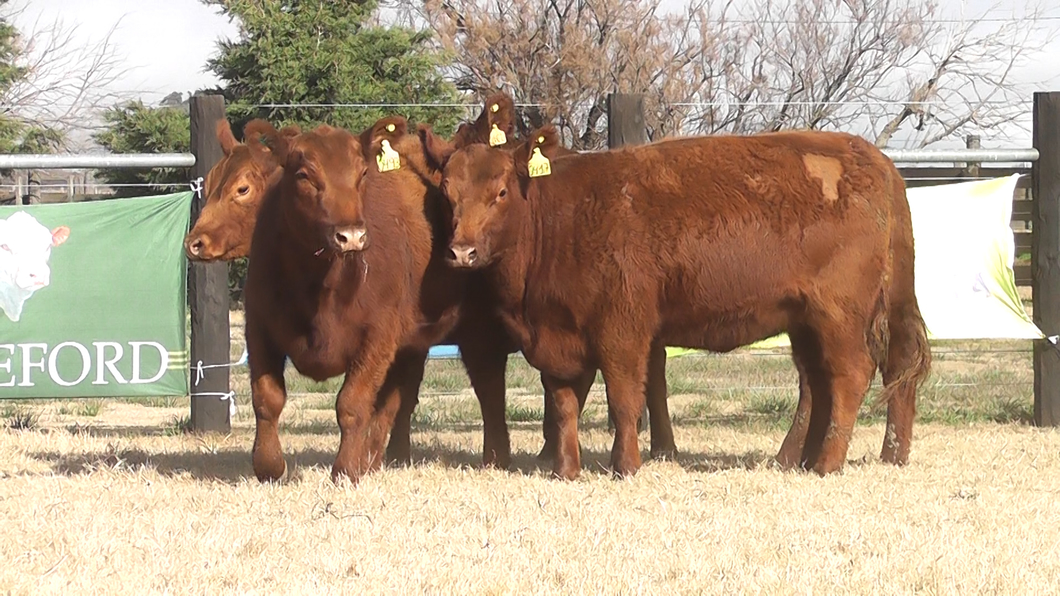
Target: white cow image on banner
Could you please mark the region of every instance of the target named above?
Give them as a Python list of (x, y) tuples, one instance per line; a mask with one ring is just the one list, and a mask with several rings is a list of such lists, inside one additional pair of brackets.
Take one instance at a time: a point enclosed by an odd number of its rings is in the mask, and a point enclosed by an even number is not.
[(0, 308), (11, 321), (18, 323), (25, 303), (32, 294), (50, 283), (50, 269), (49, 262), (52, 248), (61, 244), (68, 239), (71, 230), (66, 226), (60, 226), (51, 231), (40, 223), (31, 215), (20, 211), (5, 219), (0, 219)]

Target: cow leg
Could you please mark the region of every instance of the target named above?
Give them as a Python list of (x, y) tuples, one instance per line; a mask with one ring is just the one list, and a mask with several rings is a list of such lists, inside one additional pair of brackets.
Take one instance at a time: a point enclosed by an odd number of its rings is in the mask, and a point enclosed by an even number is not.
[[(391, 372), (396, 378), (396, 388), (400, 397), (400, 405), (389, 440), (386, 452), (387, 461), (398, 464), (408, 464), (411, 459), (411, 418), (418, 403), (418, 394), (424, 372), (428, 352), (413, 352), (407, 356), (399, 355), (391, 367)], [(388, 386), (389, 382), (384, 382), (384, 389)]]
[(558, 437), (558, 425), (555, 412), (555, 406), (554, 397), (545, 382), (543, 373), (541, 377), (544, 390), (544, 398), (543, 423), (542, 427), (543, 437), (543, 446), (537, 457), (538, 460), (546, 461), (550, 461), (554, 459), (557, 453)]
[(876, 369), (876, 364), (868, 350), (865, 339), (866, 325), (858, 321), (856, 316), (851, 316), (842, 321), (829, 322), (818, 327), (816, 333), (820, 347), (820, 359), (808, 366), (814, 402), (812, 407), (804, 450), (805, 465), (821, 476), (841, 469), (845, 461), (858, 410), (863, 400)]
[(248, 325), (246, 334), (251, 385), (252, 401), (254, 409), (256, 426), (254, 443), (252, 450), (252, 464), (256, 476), (261, 482), (278, 480), (286, 476), (287, 470), (278, 434), (278, 422), (286, 400), (284, 373), (285, 355), (271, 345), (253, 325)]
[(677, 452), (673, 434), (672, 423), (668, 412), (666, 374), (666, 354), (665, 345), (661, 342), (653, 342), (649, 355), (646, 389), (646, 397), (649, 416), (650, 434), (650, 454), (653, 459), (675, 459)]
[[(555, 404), (542, 374), (542, 384), (545, 390), (543, 430), (544, 442), (541, 452), (537, 456), (539, 460), (553, 460), (556, 456), (558, 441), (558, 425), (555, 414)], [(587, 400), (588, 394), (596, 378), (596, 369), (588, 371), (574, 380), (572, 386), (578, 401), (579, 420)]]
[(618, 476), (632, 476), (640, 469), (641, 460), (638, 442), (638, 426), (639, 418), (645, 407), (645, 386), (648, 365), (647, 361), (648, 349), (633, 352), (623, 360), (608, 359), (601, 363), (601, 370), (605, 381), (609, 410), (615, 425), (615, 435), (611, 459), (612, 470)]
[[(912, 432), (916, 409), (916, 388), (929, 371), (931, 355), (923, 320), (918, 310), (892, 302), (889, 325), (889, 339), (887, 359), (881, 370), (885, 389), (889, 394), (887, 424), (881, 455), (882, 462), (904, 466), (908, 461), (912, 438)], [(907, 298), (909, 302), (915, 299)]]
[(360, 363), (349, 370), (336, 400), (336, 415), (341, 434), (339, 448), (332, 470), (333, 481), (337, 482), (344, 476), (355, 482), (367, 472), (381, 467), (383, 452), (382, 447), (400, 407), (400, 396), (398, 391), (381, 391), (386, 380), (392, 363), (397, 355), (396, 341), (385, 341), (380, 338), (367, 344), (362, 351)]
[(507, 351), (495, 346), (483, 346), (474, 341), (460, 346), (462, 359), (472, 387), (479, 402), (483, 421), (483, 465), (507, 470), (511, 463), (510, 437), (506, 421), (506, 396), (505, 375), (508, 356)]
[(553, 475), (561, 479), (574, 480), (580, 473), (580, 451), (578, 439), (578, 420), (580, 412), (576, 382), (565, 381), (548, 375), (541, 375), (546, 389), (546, 394), (552, 396), (556, 423), (556, 453), (553, 465)]
[(809, 362), (813, 362), (818, 356), (814, 356), (818, 349), (812, 336), (808, 331), (800, 329), (790, 329), (789, 333), (792, 349), (792, 357), (799, 375), (799, 398), (792, 424), (775, 459), (781, 469), (790, 470), (802, 464), (802, 457), (807, 435), (811, 413), (812, 394), (807, 367)]

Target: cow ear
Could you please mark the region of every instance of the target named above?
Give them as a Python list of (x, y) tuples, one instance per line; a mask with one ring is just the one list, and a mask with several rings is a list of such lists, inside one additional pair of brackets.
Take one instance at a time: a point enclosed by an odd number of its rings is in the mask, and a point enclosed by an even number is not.
[(269, 123), (262, 121), (267, 127), (264, 126), (260, 129), (251, 129), (254, 130), (260, 130), (261, 135), (257, 144), (260, 149), (269, 151), (279, 164), (283, 164), (287, 161), (290, 149), (294, 141), (302, 132), (298, 126), (294, 125), (286, 126), (278, 131)]
[(400, 139), (408, 133), (408, 122), (404, 117), (395, 115), (380, 119), (360, 134), (360, 143), (365, 153), (363, 157), (367, 160), (374, 160), (380, 153), (382, 149), (382, 141), (387, 140), (390, 146), (394, 147)]
[(487, 98), (485, 108), (489, 129), (488, 133), (490, 146), (505, 145), (514, 133), (514, 103), (511, 97), (504, 93), (496, 93)]
[(226, 156), (230, 156), (233, 150), (238, 143), (233, 135), (230, 124), (226, 119), (223, 118), (217, 121), (216, 128), (217, 137), (223, 151)]
[(271, 123), (261, 118), (249, 121), (244, 128), (244, 142), (251, 150), (256, 155), (264, 153), (271, 153), (272, 149), (269, 144), (270, 139), (274, 138), (280, 134)]
[(55, 247), (65, 242), (70, 237), (70, 229), (66, 226), (59, 226), (51, 231), (52, 237), (52, 246)]
[(550, 158), (555, 157), (555, 149), (560, 146), (559, 134), (554, 125), (549, 124), (536, 129), (532, 132), (530, 140), (530, 152), (535, 148), (540, 148), (542, 154)]
[(429, 164), (439, 171), (444, 169), (449, 159), (456, 150), (455, 146), (439, 136), (434, 134), (430, 126), (425, 124), (418, 124), (417, 131), (419, 137)]
[(345, 129), (337, 128), (331, 128), (332, 134), (336, 134), (341, 135), (341, 139), (343, 140), (348, 153), (349, 162), (353, 168), (367, 168), (368, 159), (367, 154), (362, 141), (362, 137), (357, 136)]
[(531, 178), (547, 176), (551, 174), (551, 161), (559, 145), (558, 133), (553, 125), (547, 125), (534, 130), (530, 138), (512, 151), (513, 158), (515, 162), (516, 172), (521, 181), (526, 182)]

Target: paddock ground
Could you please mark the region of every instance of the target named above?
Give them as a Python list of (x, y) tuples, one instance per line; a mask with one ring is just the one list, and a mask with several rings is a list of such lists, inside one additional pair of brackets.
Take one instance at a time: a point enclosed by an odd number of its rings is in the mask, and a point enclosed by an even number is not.
[(534, 457), (541, 444), (541, 396), (537, 376), (518, 356), (510, 360), (508, 412), (516, 455), (511, 472), (480, 469), (481, 433), (477, 407), (457, 361), (430, 361), (413, 430), (415, 465), (374, 473), (356, 486), (332, 484), (328, 473), (338, 438), (332, 407), (335, 383), (311, 383), (292, 374), (281, 436), (293, 473), (291, 483), (265, 486), (253, 479), (249, 456), (254, 425), (246, 391), (245, 369), (233, 369), (233, 386), (240, 392), (233, 433), (226, 435), (186, 435), (188, 398), (0, 403), (0, 592), (19, 594), (58, 593), (626, 594), (685, 593), (852, 594), (1055, 594), (1060, 578), (1060, 432), (1030, 427), (1032, 375), (1027, 342), (962, 342), (935, 346), (935, 371), (922, 391), (911, 464), (901, 469), (879, 463), (883, 411), (868, 398), (843, 473), (823, 479), (807, 473), (775, 471), (769, 463), (786, 430), (796, 396), (794, 369), (783, 353), (686, 356), (668, 362), (671, 413), (681, 454), (675, 462), (647, 462), (635, 478), (613, 481), (604, 469), (611, 443), (601, 385), (594, 388), (582, 423), (583, 477), (573, 483), (552, 480)]

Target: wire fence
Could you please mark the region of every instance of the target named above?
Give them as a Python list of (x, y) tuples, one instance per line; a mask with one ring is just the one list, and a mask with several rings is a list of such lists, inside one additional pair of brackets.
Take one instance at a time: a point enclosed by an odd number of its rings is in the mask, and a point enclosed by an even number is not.
[[(715, 423), (721, 420), (771, 420), (782, 426), (789, 423), (799, 396), (798, 376), (787, 349), (764, 352), (739, 351), (726, 354), (699, 352), (668, 358), (666, 374), (671, 416), (675, 422)], [(923, 421), (960, 421), (1028, 422), (1032, 417), (1033, 371), (1029, 341), (1001, 341), (972, 350), (942, 346), (933, 350), (933, 372), (918, 392), (918, 418)], [(473, 424), (478, 419), (478, 404), (459, 358), (429, 359), (419, 393), (421, 400), (417, 415), (426, 425)], [(523, 422), (542, 420), (544, 393), (539, 374), (520, 354), (510, 355), (506, 375), (506, 391), (510, 413)], [(342, 379), (316, 383), (301, 377), (289, 365), (287, 376), (288, 395), (294, 408), (325, 409), (332, 407)], [(876, 402), (883, 386), (879, 375), (875, 376), (860, 415), (868, 422), (885, 416), (885, 406)], [(249, 396), (249, 380), (244, 366), (232, 368), (233, 403), (246, 404)], [(600, 373), (589, 393), (587, 408), (606, 412), (606, 390)]]
[[(759, 410), (770, 409), (787, 412), (798, 396), (798, 379), (788, 350), (746, 351), (726, 355), (699, 353), (673, 358), (668, 362), (667, 380), (670, 394), (701, 409), (708, 402), (715, 402), (714, 410), (736, 409), (741, 402)], [(937, 368), (921, 392), (929, 402), (928, 409), (939, 412), (970, 407), (971, 402), (984, 401), (1013, 410), (1007, 400), (1017, 400), (1016, 417), (1021, 418), (1032, 402), (1033, 372), (1030, 356), (1033, 350), (1030, 342), (970, 342), (968, 347), (941, 346), (933, 350)], [(469, 383), (459, 358), (429, 360), (420, 394), (424, 399), (443, 398), (474, 400)], [(509, 359), (507, 388), (513, 399), (540, 404), (542, 393), (539, 375), (517, 354)], [(271, 103), (254, 106), (260, 108), (348, 108), (357, 109), (426, 107), (480, 110), (482, 104), (458, 103)], [(189, 183), (50, 183), (35, 185), (40, 190), (112, 192), (117, 189), (158, 189), (189, 188)], [(237, 402), (246, 403), (249, 396), (245, 356), (231, 363), (197, 363), (203, 368), (232, 367), (232, 391), (225, 395), (234, 407)], [(290, 383), (292, 398), (321, 399), (334, 398), (340, 379), (321, 384), (311, 382), (295, 374)], [(912, 177), (919, 182), (950, 182), (991, 179), (986, 170), (983, 175)], [(906, 105), (898, 101), (834, 101), (830, 102), (787, 102), (801, 105)], [(683, 102), (677, 105), (691, 107), (730, 106), (729, 102)], [(26, 190), (26, 184), (2, 184), (0, 189), (8, 191)], [(604, 394), (603, 379), (599, 378), (591, 391), (595, 397)], [(518, 103), (519, 107), (548, 107), (540, 103)], [(872, 384), (872, 392), (879, 392), (880, 381), (878, 377)], [(781, 105), (777, 102), (748, 103), (743, 105)], [(233, 345), (239, 346), (238, 338), (233, 337)]]

